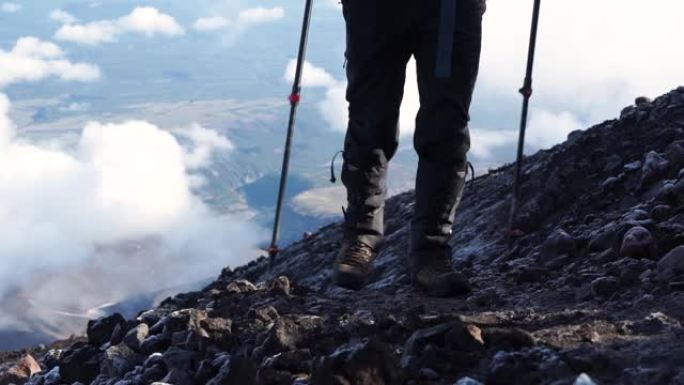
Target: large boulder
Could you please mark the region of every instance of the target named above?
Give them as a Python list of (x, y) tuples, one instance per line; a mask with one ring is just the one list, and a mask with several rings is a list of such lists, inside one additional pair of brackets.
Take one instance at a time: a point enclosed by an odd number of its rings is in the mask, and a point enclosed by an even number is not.
[(403, 383), (403, 375), (391, 347), (372, 339), (367, 342), (351, 344), (341, 347), (331, 355), (321, 358), (315, 362), (311, 383), (323, 385), (352, 384), (357, 385), (391, 385)]
[(0, 375), (0, 385), (19, 384), (23, 384), (33, 375), (42, 371), (40, 366), (37, 362), (31, 355), (27, 354), (22, 357), (11, 367), (6, 371)]
[(123, 339), (123, 343), (130, 348), (136, 351), (140, 350), (142, 344), (149, 334), (149, 327), (146, 323), (141, 323), (133, 328), (127, 333)]
[(454, 321), (415, 331), (405, 343), (401, 363), (402, 367), (410, 372), (416, 372), (423, 368), (428, 368), (440, 371), (449, 371), (478, 362), (485, 348), (482, 332), (477, 326), (459, 321)]
[(70, 384), (76, 382), (87, 384), (91, 383), (100, 372), (100, 363), (103, 358), (103, 353), (97, 347), (81, 343), (76, 343), (68, 350), (61, 355), (59, 362), (60, 374), (63, 382)]
[(110, 339), (115, 329), (123, 327), (126, 323), (126, 321), (122, 315), (116, 312), (115, 314), (95, 320), (88, 321), (87, 332), (88, 341), (91, 345), (98, 346), (110, 341)]

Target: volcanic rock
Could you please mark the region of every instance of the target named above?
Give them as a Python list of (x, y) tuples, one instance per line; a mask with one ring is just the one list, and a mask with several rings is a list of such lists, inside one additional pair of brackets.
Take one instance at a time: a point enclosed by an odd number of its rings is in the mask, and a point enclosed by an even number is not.
[(371, 340), (364, 343), (349, 344), (341, 347), (330, 355), (319, 359), (315, 364), (312, 379), (312, 384), (329, 385), (345, 384), (364, 385), (390, 385), (403, 383), (403, 377), (396, 358), (392, 353), (390, 347), (376, 340)]
[(123, 339), (123, 343), (130, 348), (134, 350), (139, 351), (143, 342), (147, 337), (149, 333), (149, 327), (146, 323), (141, 323), (132, 329), (127, 333)]
[(25, 383), (32, 375), (41, 372), (41, 367), (32, 356), (27, 354), (22, 357), (9, 369), (0, 375), (0, 385), (4, 385)]
[(624, 236), (620, 252), (623, 256), (636, 258), (647, 257), (651, 255), (654, 242), (651, 232), (645, 228), (640, 226), (636, 226), (627, 231), (627, 232)]
[(658, 263), (658, 279), (663, 282), (667, 282), (680, 275), (684, 275), (684, 246), (679, 246), (667, 253)]
[(97, 320), (88, 322), (87, 332), (88, 340), (91, 345), (101, 345), (109, 341), (113, 333), (117, 326), (122, 327), (127, 322), (121, 314), (117, 313), (110, 316), (104, 317)]

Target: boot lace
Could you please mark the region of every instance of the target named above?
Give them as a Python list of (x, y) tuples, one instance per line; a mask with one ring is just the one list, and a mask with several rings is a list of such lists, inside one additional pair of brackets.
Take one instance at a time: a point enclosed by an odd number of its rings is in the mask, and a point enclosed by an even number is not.
[(372, 261), (373, 253), (373, 249), (369, 246), (362, 242), (356, 241), (351, 244), (346, 251), (345, 256), (343, 262), (344, 264), (359, 267), (364, 267), (368, 265)]

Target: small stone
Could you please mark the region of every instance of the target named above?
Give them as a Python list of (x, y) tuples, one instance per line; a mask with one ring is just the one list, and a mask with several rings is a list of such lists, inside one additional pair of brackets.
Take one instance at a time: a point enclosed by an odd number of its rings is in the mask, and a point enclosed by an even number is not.
[(257, 287), (254, 284), (247, 280), (242, 279), (238, 279), (230, 283), (226, 288), (226, 292), (235, 294), (242, 293), (248, 293), (257, 291)]
[(592, 294), (597, 298), (606, 298), (617, 292), (620, 286), (616, 278), (610, 277), (600, 277), (591, 282), (591, 286)]
[(140, 349), (143, 353), (147, 354), (160, 353), (166, 350), (171, 344), (170, 339), (166, 338), (161, 335), (152, 335), (145, 339), (141, 344)]
[(537, 342), (533, 335), (526, 331), (518, 328), (488, 328), (483, 331), (483, 339), (488, 348), (495, 347), (498, 349), (507, 350), (519, 350), (521, 349), (535, 346)]
[(169, 369), (177, 369), (185, 371), (193, 368), (197, 357), (197, 353), (191, 351), (185, 350), (175, 347), (171, 347), (163, 354), (163, 358), (164, 362)]
[(613, 246), (618, 244), (619, 240), (618, 234), (616, 232), (613, 228), (607, 227), (597, 232), (592, 235), (590, 240), (588, 246), (589, 251), (594, 252), (600, 252), (613, 247)]
[(583, 373), (584, 374), (579, 375), (576, 380), (575, 379), (574, 385), (596, 385), (596, 384), (588, 375)]
[(266, 307), (261, 307), (254, 309), (249, 310), (248, 315), (247, 313), (248, 318), (258, 320), (266, 324), (273, 322), (279, 318), (280, 316), (277, 310), (272, 306), (264, 306)]
[(58, 366), (56, 367), (55, 367), (46, 374), (44, 378), (44, 384), (47, 385), (55, 385), (60, 384), (60, 383), (62, 379), (60, 373), (60, 367)]
[(476, 380), (470, 377), (464, 377), (460, 379), (453, 385), (484, 385), (483, 383)]
[(296, 349), (296, 343), (300, 340), (301, 336), (297, 323), (292, 318), (280, 318), (275, 323), (268, 333), (266, 338), (260, 348), (261, 354), (268, 356)]
[(541, 257), (545, 260), (549, 260), (561, 255), (575, 255), (577, 248), (575, 239), (562, 229), (557, 229), (546, 239), (542, 246), (542, 250)]
[(250, 359), (240, 356), (234, 356), (225, 360), (224, 364), (220, 367), (217, 375), (206, 384), (208, 385), (241, 384), (255, 384), (255, 378), (257, 373), (257, 369), (254, 364)]
[(606, 164), (604, 168), (604, 172), (611, 174), (615, 172), (620, 169), (623, 163), (622, 159), (619, 155), (613, 154), (606, 159)]
[(651, 211), (650, 216), (656, 221), (662, 221), (668, 219), (672, 212), (672, 210), (671, 206), (667, 205), (656, 205)]
[(170, 384), (177, 385), (194, 385), (195, 383), (192, 376), (186, 371), (178, 369), (171, 369), (165, 377), (160, 382)]
[(200, 322), (200, 325), (204, 334), (202, 334), (202, 338), (207, 340), (212, 344), (216, 345), (221, 348), (227, 349), (232, 341), (232, 320), (225, 318), (209, 318)]
[(640, 107), (648, 105), (652, 103), (652, 100), (649, 98), (645, 96), (640, 96), (635, 99), (635, 105), (638, 107)]
[(669, 285), (670, 290), (675, 291), (684, 291), (684, 281), (679, 281), (677, 282), (671, 282)]
[(524, 384), (535, 384), (540, 383), (540, 379), (547, 376), (560, 377), (569, 376), (574, 374), (567, 364), (555, 351), (545, 347), (535, 347), (535, 348), (514, 352), (510, 352), (500, 351), (495, 354), (488, 367), (489, 374), (485, 383), (495, 385), (507, 385), (511, 384), (511, 379), (515, 379), (515, 383)]
[(611, 176), (611, 177), (606, 178), (602, 184), (601, 185), (602, 191), (607, 192), (611, 191), (616, 188), (619, 184), (620, 180), (619, 178), (615, 176)]
[(679, 275), (684, 274), (684, 246), (678, 246), (666, 254), (657, 264), (657, 277), (660, 282), (668, 282)]
[(144, 369), (140, 379), (147, 383), (158, 381), (165, 377), (167, 371), (163, 365), (164, 364), (157, 364), (145, 369)]
[(660, 154), (654, 151), (651, 151), (646, 155), (644, 163), (642, 167), (642, 173), (640, 185), (642, 188), (654, 182), (666, 173), (670, 165), (670, 162)]
[(120, 344), (106, 349), (104, 359), (101, 364), (101, 373), (113, 378), (116, 377), (121, 377), (131, 370), (137, 365), (142, 364), (144, 357), (139, 355), (124, 344)]
[(622, 169), (626, 172), (630, 173), (635, 172), (639, 170), (641, 170), (643, 163), (640, 161), (636, 161), (625, 164)]
[(436, 381), (440, 379), (440, 375), (434, 370), (429, 368), (423, 368), (419, 370), (419, 377), (422, 379), (430, 381)]
[(154, 354), (150, 354), (143, 364), (144, 367), (150, 367), (158, 364), (163, 363), (163, 355), (160, 353), (152, 353)]
[(123, 339), (123, 343), (127, 345), (130, 348), (136, 351), (140, 350), (142, 344), (147, 337), (149, 333), (149, 327), (146, 323), (141, 323), (127, 333)]
[(649, 230), (640, 226), (636, 226), (627, 231), (623, 238), (622, 248), (620, 252), (622, 256), (629, 257), (638, 258), (650, 256), (654, 241), (653, 237)]
[(658, 334), (669, 328), (675, 328), (680, 327), (680, 323), (675, 320), (660, 312), (655, 312), (646, 317), (642, 320), (636, 321), (628, 327), (634, 332), (639, 334), (650, 335)]
[(469, 365), (479, 361), (485, 346), (482, 335), (482, 330), (476, 326), (458, 321), (454, 321), (429, 328), (416, 330), (405, 343), (402, 361), (408, 361), (410, 356), (417, 357), (415, 364), (419, 367), (428, 367), (441, 371), (450, 369), (455, 365)]
[(665, 151), (665, 156), (677, 170), (683, 166), (684, 166), (684, 141), (681, 141), (670, 144)]
[(281, 276), (270, 282), (269, 286), (269, 290), (274, 293), (277, 293), (289, 296), (291, 292), (291, 284), (289, 279), (285, 276)]

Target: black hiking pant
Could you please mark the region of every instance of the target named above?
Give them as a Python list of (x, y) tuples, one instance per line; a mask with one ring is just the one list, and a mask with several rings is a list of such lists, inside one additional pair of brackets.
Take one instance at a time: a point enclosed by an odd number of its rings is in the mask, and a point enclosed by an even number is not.
[(407, 63), (412, 55), (416, 58), (420, 103), (414, 136), (414, 146), (419, 158), (416, 186), (416, 201), (411, 228), (411, 247), (414, 252), (446, 247), (453, 226), (454, 214), (464, 186), (467, 166), (466, 156), (470, 146), (468, 127), (470, 104), (479, 66), (482, 17), (485, 10), (485, 0), (342, 0), (347, 33), (347, 63), (349, 122), (345, 140), (342, 179), (348, 193), (348, 207), (345, 214), (346, 236), (376, 247), (383, 234), (383, 214), (388, 163), (397, 150), (399, 113), (403, 94)]

